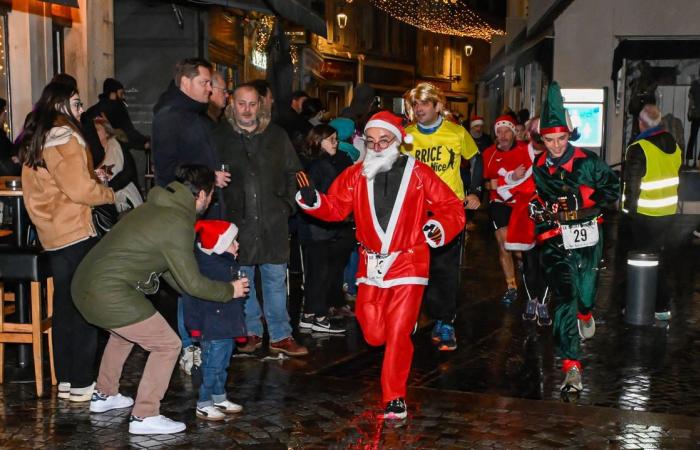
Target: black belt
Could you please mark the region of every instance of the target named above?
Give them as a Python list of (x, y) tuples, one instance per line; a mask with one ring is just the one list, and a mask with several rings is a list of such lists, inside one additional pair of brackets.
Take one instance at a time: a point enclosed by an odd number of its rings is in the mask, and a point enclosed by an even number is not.
[(600, 215), (600, 208), (593, 207), (591, 208), (584, 208), (572, 211), (558, 211), (557, 216), (560, 222), (566, 222), (578, 220), (592, 219)]

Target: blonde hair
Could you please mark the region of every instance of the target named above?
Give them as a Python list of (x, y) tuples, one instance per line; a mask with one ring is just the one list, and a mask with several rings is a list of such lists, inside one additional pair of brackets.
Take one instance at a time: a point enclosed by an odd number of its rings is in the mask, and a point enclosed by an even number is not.
[(405, 93), (404, 98), (404, 104), (406, 113), (411, 121), (415, 120), (413, 109), (413, 105), (418, 101), (430, 101), (436, 105), (443, 105), (439, 112), (443, 114), (446, 103), (446, 99), (444, 94), (441, 89), (430, 83), (423, 82)]

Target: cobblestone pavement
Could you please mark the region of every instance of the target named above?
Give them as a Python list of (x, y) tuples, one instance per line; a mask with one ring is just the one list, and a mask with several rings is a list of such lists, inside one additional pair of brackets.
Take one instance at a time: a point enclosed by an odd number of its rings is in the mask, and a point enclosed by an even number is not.
[[(608, 269), (603, 274), (597, 311), (598, 333), (585, 345), (584, 393), (573, 402), (562, 402), (558, 390), (561, 377), (549, 329), (539, 329), (520, 320), (521, 303), (505, 309), (498, 301), (503, 287), (489, 230), (484, 226), (469, 239), (457, 331), (460, 347), (450, 355), (434, 351), (428, 337), (429, 322), (415, 337), (416, 349), (408, 396), (409, 418), (397, 424), (380, 420), (379, 387), (376, 377), (382, 350), (367, 349), (354, 323), (344, 337), (298, 336), (312, 349), (309, 358), (265, 360), (266, 353), (233, 358), (228, 385), (229, 398), (245, 407), (244, 412), (218, 424), (195, 419), (196, 392), (187, 376), (175, 369), (161, 413), (188, 424), (187, 432), (169, 436), (130, 436), (127, 431), (128, 411), (89, 415), (87, 404), (73, 404), (55, 399), (55, 387), (47, 398), (37, 399), (34, 394), (31, 368), (17, 370), (15, 345), (7, 347), (6, 382), (0, 388), (0, 448), (158, 448), (343, 449), (571, 448), (592, 449), (700, 449), (700, 373), (695, 364), (700, 336), (698, 301), (698, 242), (683, 246), (676, 258), (676, 294), (670, 326), (636, 329), (622, 324), (620, 294), (613, 245), (608, 244)], [(145, 352), (136, 349), (125, 367), (121, 392), (133, 396), (145, 361)], [(171, 298), (156, 301), (167, 316), (172, 317), (173, 303)]]

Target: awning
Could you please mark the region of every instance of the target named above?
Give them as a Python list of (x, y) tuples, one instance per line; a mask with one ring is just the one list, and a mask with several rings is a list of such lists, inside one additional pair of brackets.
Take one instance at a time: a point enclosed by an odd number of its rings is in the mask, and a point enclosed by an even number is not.
[[(208, 4), (224, 6), (225, 7), (256, 11), (272, 15), (278, 15), (283, 18), (301, 26), (318, 35), (325, 38), (327, 37), (327, 31), (325, 19), (317, 14), (314, 10), (307, 6), (303, 0), (205, 0)], [(203, 2), (199, 0), (195, 4), (201, 5)]]
[(614, 51), (611, 78), (613, 80), (614, 92), (617, 93), (617, 74), (622, 67), (625, 59), (638, 60), (664, 60), (687, 59), (696, 59), (700, 57), (700, 39), (690, 40), (665, 39), (661, 40), (641, 39), (627, 39), (620, 42)]

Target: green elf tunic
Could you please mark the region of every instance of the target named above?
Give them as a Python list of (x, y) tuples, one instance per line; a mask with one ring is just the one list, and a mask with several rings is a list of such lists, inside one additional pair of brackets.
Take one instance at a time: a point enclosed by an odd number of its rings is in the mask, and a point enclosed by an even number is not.
[[(580, 340), (577, 327), (577, 315), (587, 316), (593, 308), (597, 289), (598, 265), (602, 255), (603, 243), (600, 206), (616, 201), (619, 196), (619, 180), (606, 163), (590, 151), (574, 147), (569, 143), (566, 151), (560, 158), (554, 159), (546, 153), (540, 156), (532, 167), (538, 195), (547, 210), (555, 212), (556, 219), (536, 224), (537, 241), (541, 244), (541, 261), (545, 279), (557, 304), (554, 317), (554, 334), (563, 358), (576, 361), (580, 360)], [(566, 196), (575, 197), (578, 207), (566, 218), (558, 209), (558, 199)], [(564, 225), (570, 227), (568, 246), (590, 244), (592, 227), (597, 228), (599, 239), (594, 245), (566, 249), (562, 234)], [(581, 234), (581, 230), (573, 231), (577, 224), (589, 224), (588, 233)], [(590, 242), (578, 242), (580, 237), (588, 238)]]

